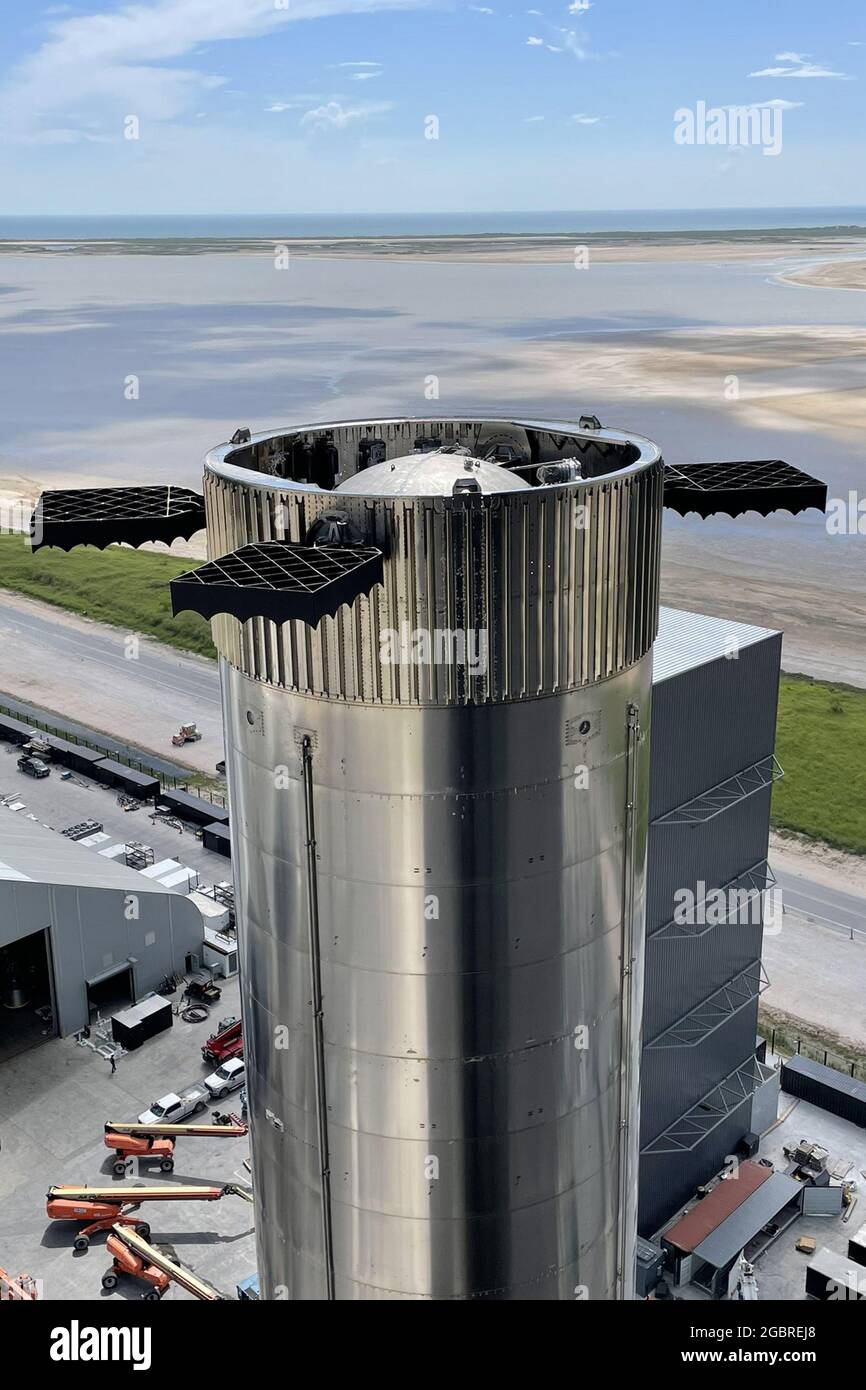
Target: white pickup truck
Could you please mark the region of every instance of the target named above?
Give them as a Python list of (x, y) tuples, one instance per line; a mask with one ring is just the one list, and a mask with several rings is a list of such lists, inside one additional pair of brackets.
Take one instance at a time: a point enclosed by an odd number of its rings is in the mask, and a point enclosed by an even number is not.
[(190, 1115), (200, 1113), (205, 1109), (209, 1099), (209, 1093), (203, 1086), (193, 1085), (179, 1093), (169, 1093), (151, 1104), (148, 1110), (138, 1116), (138, 1123), (145, 1124), (180, 1123)]

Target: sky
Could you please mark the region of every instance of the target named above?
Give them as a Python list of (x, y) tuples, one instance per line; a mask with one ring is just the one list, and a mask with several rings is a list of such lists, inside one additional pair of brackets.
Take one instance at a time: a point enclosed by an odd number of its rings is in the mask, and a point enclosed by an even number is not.
[[(723, 0), (543, 0), (536, 9), (500, 0), (473, 4), (460, 0), (145, 0), (129, 5), (99, 0), (42, 6), (38, 0), (3, 0), (0, 57), (0, 214), (61, 214), (515, 211), (866, 205), (866, 7), (861, 0)], [(716, 143), (700, 142), (700, 102), (709, 110), (747, 107), (766, 112), (765, 136), (756, 144), (730, 137), (724, 123)], [(683, 110), (696, 121), (688, 141), (674, 138)]]

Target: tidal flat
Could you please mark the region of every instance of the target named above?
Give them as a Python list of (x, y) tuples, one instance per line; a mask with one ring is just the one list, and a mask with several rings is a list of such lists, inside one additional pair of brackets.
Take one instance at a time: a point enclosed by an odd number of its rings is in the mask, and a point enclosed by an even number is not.
[[(669, 461), (782, 458), (827, 480), (833, 497), (866, 489), (862, 434), (866, 421), (866, 337), (860, 293), (828, 283), (807, 288), (790, 280), (819, 259), (842, 266), (855, 255), (856, 238), (844, 228), (835, 241), (809, 233), (603, 238), (578, 265), (568, 238), (439, 238), (412, 239), (413, 255), (374, 243), (275, 258), (272, 242), (252, 250), (222, 243), (191, 254), (163, 244), (158, 255), (142, 246), (22, 252), (20, 244), (0, 243), (0, 391), (4, 422), (0, 482), (8, 499), (35, 496), (43, 486), (159, 482), (198, 483), (204, 452), (244, 425), (259, 429), (308, 421), (399, 414), (495, 413), (574, 419), (585, 413), (657, 440)], [(785, 667), (866, 686), (866, 538), (855, 529), (831, 535), (818, 513), (798, 517), (666, 518), (664, 601), (786, 628)]]

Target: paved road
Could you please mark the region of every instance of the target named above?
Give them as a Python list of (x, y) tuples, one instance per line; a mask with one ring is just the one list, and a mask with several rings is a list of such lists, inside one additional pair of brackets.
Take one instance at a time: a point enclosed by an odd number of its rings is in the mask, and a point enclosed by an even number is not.
[[(25, 633), (56, 653), (59, 659), (85, 660), (104, 676), (130, 672), (130, 663), (124, 649), (125, 635), (103, 624), (87, 624), (86, 630), (67, 626), (59, 609), (57, 618), (50, 618), (30, 609), (26, 610), (5, 594), (0, 594), (0, 632), (13, 637)], [(136, 668), (136, 680), (143, 686), (161, 690), (169, 687), (181, 695), (187, 695), (198, 704), (210, 705), (219, 710), (220, 705), (218, 672), (215, 662), (205, 662), (153, 642), (141, 642)]]
[[(183, 756), (210, 771), (221, 753), (221, 710), (216, 663), (174, 651), (151, 641), (141, 641), (138, 661), (129, 661), (124, 654), (124, 634), (106, 625), (83, 621), (53, 608), (0, 591), (0, 689), (92, 724), (117, 737), (128, 737), (168, 752), (165, 735), (185, 718), (197, 719), (208, 738), (201, 744), (187, 746)], [(778, 870), (786, 914), (862, 941), (866, 939), (866, 897), (830, 888), (802, 874)], [(55, 686), (54, 698), (40, 700), (28, 678), (31, 667), (49, 667)], [(70, 697), (81, 685), (87, 693), (91, 709), (97, 704), (102, 717), (98, 719), (70, 706)], [(151, 739), (143, 739), (133, 725), (141, 726), (143, 718), (150, 727)], [(154, 739), (154, 725), (161, 723), (159, 742)]]
[[(179, 652), (148, 639), (140, 639), (136, 659), (129, 659), (127, 633), (0, 590), (0, 691), (95, 728), (211, 774), (223, 755), (219, 684), (216, 662)], [(176, 751), (171, 746), (171, 734), (186, 720), (195, 720), (203, 734), (201, 742)]]
[(807, 922), (813, 923), (861, 941), (866, 941), (866, 898), (817, 883), (802, 875), (776, 870), (776, 878), (781, 889), (784, 912), (795, 916)]

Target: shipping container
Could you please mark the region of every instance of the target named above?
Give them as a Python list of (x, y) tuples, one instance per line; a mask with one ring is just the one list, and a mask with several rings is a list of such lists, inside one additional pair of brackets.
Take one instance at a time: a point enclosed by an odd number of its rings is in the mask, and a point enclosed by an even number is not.
[(227, 824), (215, 822), (204, 827), (202, 839), (203, 845), (206, 849), (221, 854), (226, 857), (231, 857), (230, 831)]
[(172, 1007), (170, 1001), (159, 995), (151, 995), (133, 1006), (115, 1015), (112, 1019), (112, 1034), (114, 1041), (120, 1044), (129, 1051), (134, 1050), (142, 1045), (144, 1041), (171, 1027), (173, 1023)]
[(866, 1129), (866, 1083), (846, 1074), (802, 1056), (794, 1056), (783, 1064), (781, 1086), (784, 1092), (804, 1100), (843, 1118)]
[(104, 757), (102, 752), (89, 748), (85, 745), (74, 743), (53, 734), (40, 735), (51, 748), (51, 760), (74, 771), (93, 776), (93, 769)]
[(805, 1286), (806, 1294), (820, 1301), (866, 1301), (866, 1278), (862, 1267), (825, 1247), (821, 1249), (806, 1269)]
[(113, 786), (141, 800), (148, 800), (154, 798), (159, 794), (160, 786), (158, 779), (147, 773), (141, 772), (113, 759), (103, 757), (99, 763), (94, 765), (92, 775), (99, 781), (109, 786)]
[(0, 715), (0, 739), (18, 745), (22, 745), (30, 740), (34, 732), (32, 726), (10, 716)]
[(220, 807), (207, 800), (180, 790), (162, 790), (158, 798), (159, 805), (164, 806), (181, 819), (191, 821), (205, 826), (215, 822), (228, 823), (229, 817), (228, 809)]

